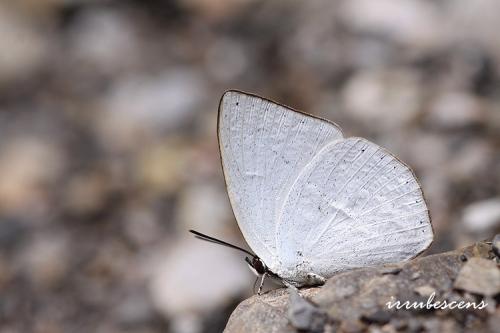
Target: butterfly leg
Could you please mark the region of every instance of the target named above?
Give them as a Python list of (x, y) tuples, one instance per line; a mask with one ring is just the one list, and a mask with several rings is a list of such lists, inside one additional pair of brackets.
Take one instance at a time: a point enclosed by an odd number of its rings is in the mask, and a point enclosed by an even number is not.
[(326, 281), (327, 280), (323, 277), (317, 274), (311, 272), (307, 274), (308, 285), (312, 285), (310, 286), (317, 285), (323, 285)]
[(260, 284), (258, 290), (257, 294), (260, 296), (262, 291), (262, 286), (263, 288), (264, 281), (266, 277), (267, 273), (264, 273), (262, 276)]
[(299, 292), (298, 291), (297, 287), (292, 284), (289, 282), (283, 279), (281, 282), (288, 288), (294, 290), (295, 292)]

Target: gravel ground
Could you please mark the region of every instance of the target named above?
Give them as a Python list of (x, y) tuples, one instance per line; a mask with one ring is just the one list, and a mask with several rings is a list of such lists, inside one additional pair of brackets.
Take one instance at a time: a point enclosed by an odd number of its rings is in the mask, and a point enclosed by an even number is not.
[(0, 332), (221, 332), (237, 303), (252, 294), (253, 277), (238, 254), (193, 240), (186, 232), (190, 227), (244, 245), (228, 203), (220, 166), (215, 128), (218, 101), (224, 90), (232, 88), (253, 92), (340, 123), (347, 136), (363, 136), (389, 149), (415, 169), (426, 195), (437, 235), (429, 254), (455, 249), (500, 232), (500, 44), (498, 40), (500, 3), (494, 0), (468, 1), (366, 0), (326, 1), (180, 0), (174, 1), (20, 0), (0, 3), (0, 328)]

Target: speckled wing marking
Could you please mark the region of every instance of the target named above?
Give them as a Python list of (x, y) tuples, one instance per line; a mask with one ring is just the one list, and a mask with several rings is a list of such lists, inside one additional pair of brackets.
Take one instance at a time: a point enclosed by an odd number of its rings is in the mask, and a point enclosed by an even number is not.
[(286, 199), (277, 229), (277, 254), (280, 259), (281, 275), (285, 278), (300, 280), (304, 272), (310, 271), (326, 277), (345, 269), (400, 261), (412, 258), (427, 248), (434, 238), (427, 207), (420, 186), (411, 169), (384, 149), (369, 141), (361, 138), (349, 138), (327, 144), (302, 170), (292, 186)]
[(270, 267), (277, 258), (275, 229), (284, 201), (293, 183), (306, 164), (328, 143), (342, 138), (342, 133), (339, 127), (328, 121), (304, 114), (262, 98), (236, 91), (228, 91), (223, 95), (219, 108), (218, 131), (222, 162), (228, 192), (234, 213), (240, 228), (249, 245), (260, 258)]

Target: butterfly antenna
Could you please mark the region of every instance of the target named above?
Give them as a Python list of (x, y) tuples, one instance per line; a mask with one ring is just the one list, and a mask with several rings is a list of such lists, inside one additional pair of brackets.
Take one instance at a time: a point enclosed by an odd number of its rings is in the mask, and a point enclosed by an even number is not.
[(196, 238), (206, 241), (225, 246), (231, 248), (236, 249), (250, 255), (250, 256), (255, 257), (257, 256), (249, 251), (237, 246), (215, 238), (196, 231), (194, 230), (190, 230), (188, 231), (194, 234)]

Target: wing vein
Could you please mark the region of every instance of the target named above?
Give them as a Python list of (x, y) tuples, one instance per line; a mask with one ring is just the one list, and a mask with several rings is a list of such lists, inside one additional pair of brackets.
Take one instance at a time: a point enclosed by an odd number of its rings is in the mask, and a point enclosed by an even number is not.
[[(264, 162), (259, 164), (263, 165), (263, 177), (261, 177), (260, 186), (260, 205), (259, 203), (260, 211), (260, 215), (261, 221), (263, 218), (263, 213), (264, 215), (263, 206), (263, 182), (267, 180), (266, 168), (267, 166), (267, 159), (266, 155), (267, 153), (264, 149), (260, 149), (262, 150), (262, 154), (264, 154)], [(266, 102), (266, 104), (263, 119), (263, 123), (261, 131), (261, 135), (259, 141), (259, 148), (262, 143), (262, 138), (264, 137), (264, 133), (266, 129), (266, 125), (267, 117), (270, 106), (270, 104)]]
[[(341, 157), (330, 171), (326, 181), (327, 182), (329, 181), (331, 176), (333, 172), (355, 144), (353, 144), (343, 153), (342, 157)], [(328, 226), (327, 227), (323, 229), (319, 236), (314, 240), (312, 241), (314, 245), (326, 230)], [(300, 198), (302, 197), (303, 187), (302, 188), (299, 193), (298, 196)], [(306, 183), (308, 182), (312, 174), (312, 171), (305, 182)], [(343, 147), (347, 144), (344, 142), (342, 142), (342, 147)], [(309, 235), (310, 231), (309, 231), (307, 236), (305, 237), (309, 239)], [(312, 246), (308, 247), (312, 249)]]
[[(398, 173), (393, 177), (391, 177), (388, 181), (381, 185), (378, 189), (371, 193), (370, 197), (368, 198), (360, 209), (361, 210), (363, 210), (366, 206), (376, 194), (386, 187), (387, 185), (391, 183), (396, 179), (402, 174), (408, 170), (406, 169), (402, 169), (404, 170)], [(389, 161), (388, 165), (390, 163)]]
[[(332, 223), (336, 218), (338, 214), (339, 209), (337, 209), (334, 215), (330, 218), (326, 224), (326, 225), (314, 240), (309, 246), (308, 248), (311, 249), (313, 248), (330, 227)], [(352, 174), (339, 190), (335, 191), (335, 193), (332, 197), (336, 197), (350, 182), (355, 176), (366, 164), (370, 159), (378, 150), (378, 148), (370, 157), (366, 159), (360, 167), (355, 171)], [(344, 155), (345, 156), (355, 145), (354, 143)]]

